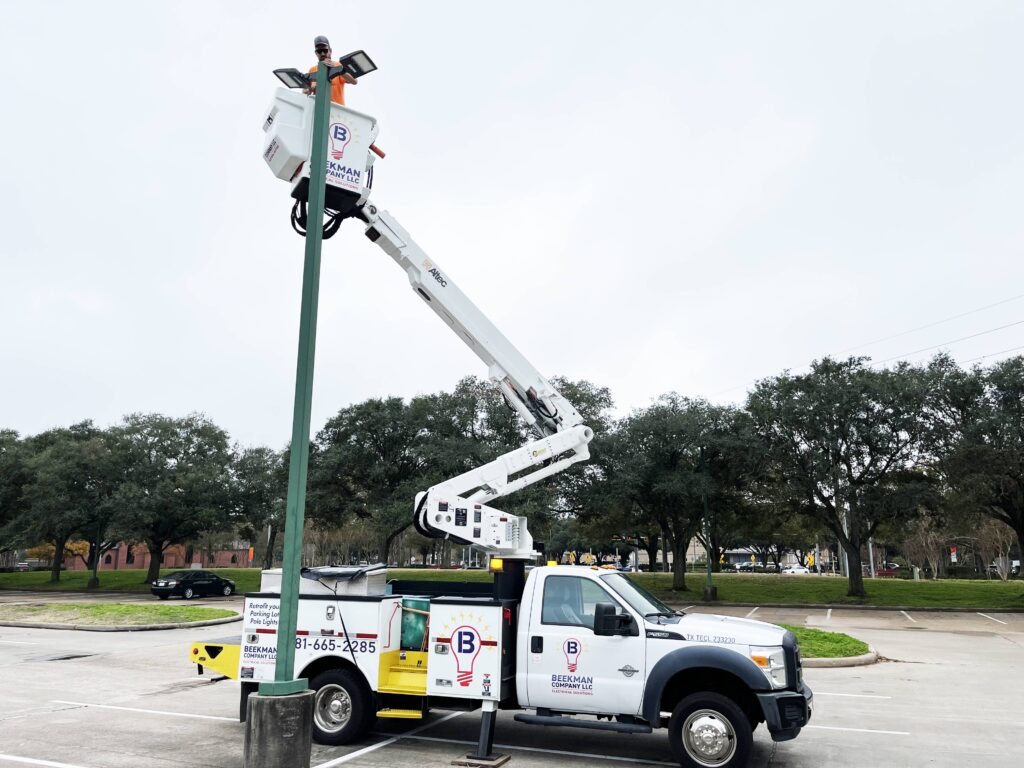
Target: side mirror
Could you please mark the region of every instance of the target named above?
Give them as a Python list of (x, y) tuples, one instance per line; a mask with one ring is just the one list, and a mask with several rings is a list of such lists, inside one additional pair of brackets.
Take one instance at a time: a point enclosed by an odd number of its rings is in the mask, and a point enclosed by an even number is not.
[(614, 604), (604, 603), (599, 603), (595, 605), (594, 624), (594, 634), (599, 636), (629, 635), (634, 634), (635, 624), (631, 615), (627, 613), (617, 614)]

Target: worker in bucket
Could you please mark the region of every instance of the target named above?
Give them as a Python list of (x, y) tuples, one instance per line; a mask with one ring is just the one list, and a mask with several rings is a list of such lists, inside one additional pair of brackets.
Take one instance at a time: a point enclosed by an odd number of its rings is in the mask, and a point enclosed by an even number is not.
[[(357, 82), (355, 77), (347, 72), (331, 80), (331, 101), (341, 105), (345, 105), (344, 91), (346, 83), (353, 85)], [(339, 66), (338, 62), (332, 59), (332, 50), (327, 36), (320, 35), (314, 38), (314, 52), (318, 60), (325, 62), (330, 66)], [(304, 89), (307, 94), (315, 91), (315, 82), (311, 82), (309, 89)], [(309, 69), (309, 73), (316, 73), (318, 65), (315, 65)]]

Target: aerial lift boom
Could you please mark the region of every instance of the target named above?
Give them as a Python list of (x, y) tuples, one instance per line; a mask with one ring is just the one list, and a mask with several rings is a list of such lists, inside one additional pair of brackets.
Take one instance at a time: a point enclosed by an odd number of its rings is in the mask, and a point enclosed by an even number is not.
[[(447, 273), (418, 246), (392, 215), (371, 203), (368, 182), (375, 155), (368, 150), (377, 133), (377, 122), (371, 117), (333, 103), (329, 136), (331, 143), (326, 192), (327, 208), (339, 216), (360, 218), (365, 224), (367, 237), (385, 251), (405, 271), (413, 289), (486, 365), (490, 379), (497, 385), (508, 403), (532, 430), (537, 439), (490, 462), (418, 493), (415, 501), (414, 522), (418, 531), (427, 537), (448, 538), (507, 559), (529, 560), (537, 557), (526, 519), (489, 507), (487, 503), (539, 481), (589, 458), (588, 444), (594, 436), (578, 412), (462, 292)], [(312, 121), (312, 100), (279, 88), (263, 126), (268, 135), (263, 156), (278, 177), (293, 182), (293, 197), (302, 201), (308, 190), (308, 159)]]

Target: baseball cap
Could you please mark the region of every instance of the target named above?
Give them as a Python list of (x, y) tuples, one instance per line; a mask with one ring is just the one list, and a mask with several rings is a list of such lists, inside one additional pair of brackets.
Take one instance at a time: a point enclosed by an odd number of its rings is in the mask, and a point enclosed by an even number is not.
[(321, 35), (314, 38), (314, 47), (321, 46), (331, 47), (328, 38), (325, 36)]

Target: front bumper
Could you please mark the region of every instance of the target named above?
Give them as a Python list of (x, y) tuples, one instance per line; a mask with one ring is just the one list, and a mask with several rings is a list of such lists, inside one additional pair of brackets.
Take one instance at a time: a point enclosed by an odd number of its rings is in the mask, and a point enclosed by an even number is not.
[(813, 707), (813, 693), (809, 686), (803, 685), (801, 691), (784, 690), (757, 694), (768, 731), (775, 742), (795, 739), (803, 726), (809, 722)]

